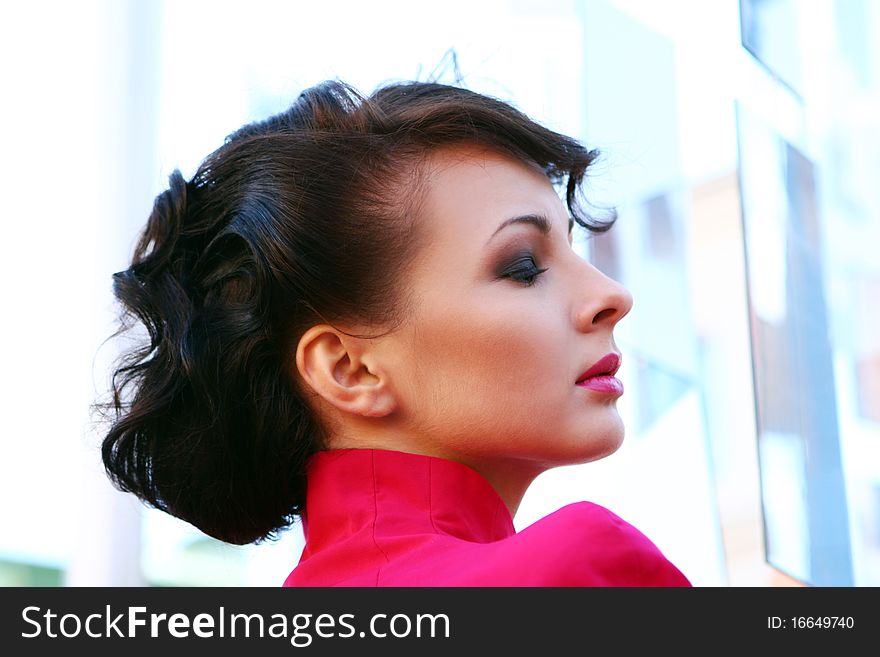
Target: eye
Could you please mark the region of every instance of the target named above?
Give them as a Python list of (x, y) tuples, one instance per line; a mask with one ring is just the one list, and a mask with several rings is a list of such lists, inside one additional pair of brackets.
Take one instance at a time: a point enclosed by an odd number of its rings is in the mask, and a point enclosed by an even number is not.
[(532, 256), (526, 256), (515, 260), (507, 270), (504, 276), (524, 284), (527, 288), (531, 286), (536, 282), (538, 277), (548, 269), (546, 268), (538, 268)]

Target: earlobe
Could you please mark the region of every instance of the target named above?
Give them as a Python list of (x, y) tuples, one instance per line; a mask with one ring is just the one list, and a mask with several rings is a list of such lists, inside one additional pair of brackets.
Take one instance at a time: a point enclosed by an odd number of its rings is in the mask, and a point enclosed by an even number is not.
[(383, 417), (396, 410), (396, 400), (385, 380), (376, 374), (369, 365), (370, 356), (365, 350), (366, 344), (362, 339), (349, 336), (329, 325), (321, 324), (309, 328), (303, 335), (298, 343), (296, 353), (296, 365), (301, 377), (317, 394), (340, 411), (367, 417)]

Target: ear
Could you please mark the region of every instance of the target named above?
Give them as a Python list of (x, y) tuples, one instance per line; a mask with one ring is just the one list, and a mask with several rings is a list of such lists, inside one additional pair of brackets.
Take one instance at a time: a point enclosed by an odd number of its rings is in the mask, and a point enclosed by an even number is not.
[(296, 366), (303, 380), (321, 397), (340, 411), (367, 417), (380, 417), (388, 415), (397, 408), (397, 401), (387, 380), (375, 365), (368, 341), (350, 336), (327, 324), (319, 324), (308, 329), (299, 340), (296, 352)]

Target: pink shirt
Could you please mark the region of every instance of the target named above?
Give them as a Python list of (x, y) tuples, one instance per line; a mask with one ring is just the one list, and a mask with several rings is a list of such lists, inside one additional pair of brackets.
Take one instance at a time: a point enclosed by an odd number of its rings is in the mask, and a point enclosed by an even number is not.
[(469, 467), (446, 459), (379, 449), (348, 449), (317, 452), (309, 461), (307, 503), (303, 521), (306, 544), (298, 565), (286, 579), (284, 586), (691, 586), (688, 580), (641, 532), (605, 508), (588, 502), (569, 504), (517, 533), (506, 505), (484, 477)]

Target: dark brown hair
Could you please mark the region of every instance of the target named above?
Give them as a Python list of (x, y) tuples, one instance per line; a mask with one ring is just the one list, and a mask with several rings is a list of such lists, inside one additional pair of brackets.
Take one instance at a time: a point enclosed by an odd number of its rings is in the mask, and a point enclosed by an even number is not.
[(112, 376), (112, 400), (104, 404), (114, 416), (101, 448), (105, 469), (116, 486), (222, 540), (239, 545), (270, 537), (293, 522), (304, 508), (306, 460), (325, 445), (327, 437), (296, 382), (295, 345), (307, 328), (320, 322), (394, 327), (407, 313), (405, 270), (419, 249), (418, 210), (425, 158), (437, 148), (459, 144), (478, 144), (540, 166), (553, 183), (563, 187), (572, 220), (590, 231), (605, 231), (614, 220), (594, 221), (579, 207), (577, 195), (586, 171), (597, 155), (574, 140), (544, 128), (508, 104), (462, 88), (430, 82), (408, 82), (385, 85), (366, 98), (342, 81), (326, 81), (301, 93), (290, 109), (269, 119), (243, 126), (207, 157), (189, 182), (176, 170), (167, 189), (159, 195), (135, 249), (129, 269), (113, 274), (113, 292), (122, 306), (118, 335), (140, 321), (150, 341), (122, 354)]

